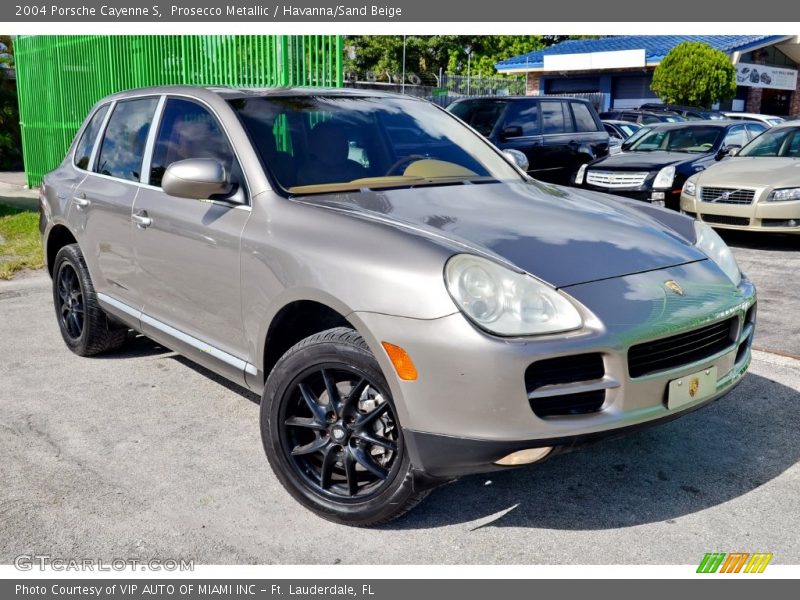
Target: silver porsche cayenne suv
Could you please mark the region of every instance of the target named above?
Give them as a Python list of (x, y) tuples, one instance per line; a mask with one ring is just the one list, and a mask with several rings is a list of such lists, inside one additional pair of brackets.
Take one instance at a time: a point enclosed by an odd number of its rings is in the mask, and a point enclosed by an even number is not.
[(92, 109), (62, 164), (45, 177), (41, 190), (41, 228), (58, 324), (67, 347), (81, 356), (113, 351), (136, 331), (262, 396), (260, 427), (267, 458), (279, 480), (299, 502), (329, 520), (363, 526), (383, 523), (411, 509), (436, 486), (465, 474), (532, 463), (592, 440), (672, 419), (719, 398), (740, 381), (748, 366), (755, 322), (756, 289), (741, 273), (728, 247), (710, 228), (675, 212), (609, 195), (548, 185), (529, 178), (507, 157), (454, 116), (425, 101), (370, 91), (310, 89), (254, 90), (166, 87), (126, 91), (103, 99)]

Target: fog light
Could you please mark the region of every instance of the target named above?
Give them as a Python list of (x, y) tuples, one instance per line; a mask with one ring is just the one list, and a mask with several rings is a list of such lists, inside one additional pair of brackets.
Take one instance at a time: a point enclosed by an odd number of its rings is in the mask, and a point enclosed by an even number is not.
[(535, 448), (527, 449), (515, 452), (508, 455), (495, 462), (494, 464), (504, 466), (515, 466), (533, 463), (543, 459), (552, 451), (553, 447), (541, 447), (539, 448)]
[(655, 201), (659, 200), (664, 201), (665, 199), (665, 193), (663, 192), (652, 192), (651, 195), (651, 200)]

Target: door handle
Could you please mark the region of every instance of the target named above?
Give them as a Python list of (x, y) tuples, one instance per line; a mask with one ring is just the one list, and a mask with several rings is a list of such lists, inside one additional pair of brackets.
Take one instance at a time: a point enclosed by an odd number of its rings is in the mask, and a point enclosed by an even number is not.
[(133, 222), (139, 227), (137, 228), (144, 229), (152, 225), (152, 219), (148, 217), (146, 211), (140, 211), (137, 213), (133, 213), (131, 217)]
[(85, 193), (81, 193), (73, 197), (73, 201), (78, 209), (81, 210), (88, 207), (92, 202), (86, 198)]

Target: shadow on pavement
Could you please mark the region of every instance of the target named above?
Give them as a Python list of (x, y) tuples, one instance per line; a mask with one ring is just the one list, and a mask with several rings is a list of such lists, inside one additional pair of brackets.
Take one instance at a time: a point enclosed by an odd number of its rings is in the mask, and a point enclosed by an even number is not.
[(716, 230), (728, 245), (736, 247), (765, 250), (784, 251), (795, 251), (800, 250), (800, 231), (798, 235), (784, 234), (773, 234), (766, 232), (753, 232), (717, 229)]
[(384, 527), (388, 529), (422, 529), (482, 520), (476, 527), (522, 527), (567, 530), (600, 530), (667, 521), (713, 507), (745, 494), (775, 478), (800, 460), (797, 432), (800, 428), (800, 393), (768, 379), (750, 373), (732, 393), (709, 406), (671, 422), (616, 440), (603, 442), (523, 469), (472, 476), (439, 489), (411, 513)]

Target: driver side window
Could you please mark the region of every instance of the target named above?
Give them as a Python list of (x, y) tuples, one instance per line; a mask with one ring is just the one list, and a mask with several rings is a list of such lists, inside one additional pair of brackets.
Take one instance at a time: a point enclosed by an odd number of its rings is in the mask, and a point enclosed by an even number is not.
[(748, 139), (744, 125), (736, 126), (730, 129), (725, 138), (723, 143), (723, 147), (738, 146), (742, 147), (747, 143)]
[(218, 160), (225, 167), (226, 173), (230, 174), (232, 183), (238, 183), (240, 179), (238, 165), (235, 160), (233, 152), (226, 136), (214, 117), (202, 106), (192, 101), (175, 98), (168, 98), (162, 116), (152, 155), (149, 184), (160, 187), (164, 173), (171, 164), (181, 160), (197, 158), (212, 158)]

